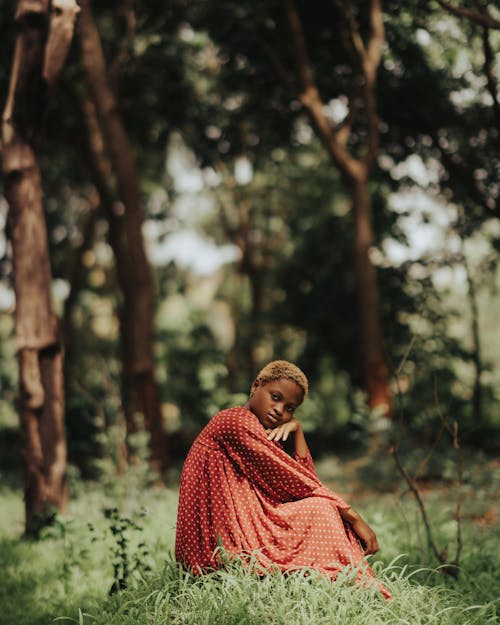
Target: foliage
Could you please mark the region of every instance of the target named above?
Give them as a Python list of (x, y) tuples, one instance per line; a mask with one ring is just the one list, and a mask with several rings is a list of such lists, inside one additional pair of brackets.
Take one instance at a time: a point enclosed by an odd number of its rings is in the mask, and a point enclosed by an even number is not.
[[(129, 582), (130, 576), (137, 571), (142, 575), (152, 570), (148, 561), (150, 554), (147, 545), (142, 539), (135, 545), (131, 547), (131, 534), (143, 533), (143, 527), (129, 517), (120, 515), (118, 508), (105, 508), (104, 515), (109, 524), (109, 530), (113, 538), (112, 564), (113, 568), (113, 583), (109, 591), (110, 595), (126, 588)], [(144, 518), (146, 512), (143, 508), (138, 516)], [(95, 528), (89, 524), (89, 530), (93, 532)], [(129, 553), (133, 548), (133, 554)]]
[[(202, 232), (217, 244), (237, 244), (242, 206), (249, 206), (250, 237), (264, 303), (257, 315), (253, 308), (251, 279), (242, 258), (203, 278), (173, 263), (154, 260), (158, 302), (155, 347), (166, 425), (181, 456), (189, 440), (218, 408), (243, 401), (255, 369), (273, 355), (297, 360), (309, 373), (313, 394), (300, 413), (318, 445), (361, 443), (370, 425), (363, 401), (347, 189), (330, 163), (296, 97), (290, 40), (280, 2), (196, 3), (177, 0), (166, 7), (144, 0), (135, 4), (135, 26), (128, 32), (126, 9), (118, 2), (93, 3), (122, 115), (138, 159), (148, 228), (160, 247), (184, 227)], [(464, 437), (471, 444), (492, 449), (497, 435), (500, 376), (496, 332), (499, 305), (497, 152), (498, 130), (486, 83), (483, 35), (478, 26), (447, 14), (433, 2), (384, 2), (385, 46), (377, 90), (381, 136), (380, 155), (371, 186), (376, 243), (372, 259), (378, 268), (387, 355), (395, 370), (415, 337), (403, 373), (402, 407), (411, 433), (420, 443), (434, 439), (435, 395), (459, 423)], [(70, 457), (84, 477), (110, 476), (120, 465), (124, 433), (118, 319), (120, 308), (105, 217), (97, 214), (91, 249), (82, 257), (83, 283), (72, 284), (72, 269), (90, 213), (94, 194), (85, 153), (79, 104), (84, 93), (77, 47), (73, 46), (70, 60), (50, 102), (41, 154), (56, 304), (61, 314), (69, 288), (78, 290), (72, 337), (72, 360), (67, 371), (66, 408)], [(352, 61), (337, 31), (340, 3), (298, 1), (316, 79), (328, 106), (341, 110), (352, 79)], [(16, 361), (10, 310), (0, 318), (1, 421), (10, 424), (0, 440), (10, 459), (18, 443), (15, 432)], [(483, 391), (482, 421), (478, 423), (472, 405), (474, 347), (471, 340), (471, 313), (462, 258), (456, 251), (462, 243), (478, 293)], [(13, 38), (11, 26), (15, 3), (9, 0), (0, 17), (0, 92), (6, 93)], [(0, 282), (8, 291), (13, 280), (8, 246), (0, 243)], [(169, 171), (165, 164), (188, 146), (193, 171)], [(350, 6), (365, 37), (368, 25), (362, 17), (365, 1)], [(187, 173), (198, 181), (198, 196), (182, 190)], [(197, 293), (213, 284), (212, 296), (200, 306)], [(363, 126), (353, 132), (353, 153), (363, 141)], [(442, 238), (437, 245), (421, 248), (421, 238)], [(250, 173), (243, 181), (236, 172), (243, 162)], [(138, 434), (135, 443), (139, 456), (145, 443)], [(490, 32), (493, 49), (499, 33)]]

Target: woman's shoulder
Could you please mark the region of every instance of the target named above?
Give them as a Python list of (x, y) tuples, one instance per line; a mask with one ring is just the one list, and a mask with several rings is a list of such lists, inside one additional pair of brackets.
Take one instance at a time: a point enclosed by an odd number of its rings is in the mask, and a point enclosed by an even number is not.
[(220, 411), (211, 419), (211, 423), (220, 433), (234, 433), (244, 431), (252, 430), (260, 426), (261, 428), (259, 421), (250, 410), (243, 406), (235, 406)]
[(220, 411), (212, 417), (211, 422), (224, 423), (236, 423), (243, 423), (253, 416), (253, 415), (246, 407), (242, 406), (236, 406), (227, 408)]

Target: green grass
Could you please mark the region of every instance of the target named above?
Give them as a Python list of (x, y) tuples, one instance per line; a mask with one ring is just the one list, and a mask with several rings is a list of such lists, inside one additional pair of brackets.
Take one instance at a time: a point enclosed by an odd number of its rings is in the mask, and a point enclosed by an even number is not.
[[(209, 575), (195, 578), (181, 569), (172, 559), (176, 508), (176, 489), (144, 488), (143, 476), (133, 473), (122, 479), (102, 485), (74, 483), (72, 489), (74, 495), (68, 517), (45, 532), (43, 539), (35, 542), (20, 539), (23, 511), (20, 493), (13, 485), (0, 489), (0, 568), (2, 575), (0, 586), (0, 625), (41, 625), (76, 622), (86, 625), (318, 625), (336, 623), (351, 625), (483, 625), (499, 622), (500, 554), (500, 532), (498, 526), (487, 526), (497, 480), (492, 480), (491, 470), (477, 473), (467, 485), (464, 507), (464, 545), (460, 578), (455, 580), (438, 572), (426, 546), (422, 525), (414, 503), (408, 495), (388, 494), (363, 494), (351, 500), (376, 529), (382, 548), (373, 565), (377, 575), (393, 594), (393, 601), (387, 602), (375, 591), (354, 586), (347, 573), (333, 583), (313, 571), (303, 572), (286, 577), (278, 573), (261, 577), (237, 562)], [(108, 592), (113, 582), (113, 559), (117, 544), (102, 510), (117, 505), (122, 516), (135, 520), (141, 530), (129, 526), (125, 532), (130, 559), (142, 552), (140, 545), (145, 543), (149, 553), (142, 555), (140, 565), (132, 575), (128, 589), (109, 597)], [(452, 517), (454, 501), (452, 488), (441, 486), (424, 493), (441, 547), (447, 544), (452, 554), (455, 522)]]
[(393, 593), (393, 600), (388, 602), (375, 591), (354, 587), (350, 576), (344, 576), (333, 584), (315, 572), (300, 573), (286, 577), (280, 574), (267, 575), (264, 579), (235, 564), (224, 570), (196, 579), (184, 573), (170, 562), (159, 576), (143, 582), (135, 589), (109, 601), (101, 608), (101, 612), (84, 617), (84, 622), (103, 624), (139, 624), (157, 625), (171, 623), (182, 625), (195, 624), (244, 625), (299, 625), (345, 623), (352, 625), (405, 624), (419, 625), (434, 623), (454, 625), (469, 624), (482, 625), (495, 622), (495, 608), (493, 604), (467, 606), (456, 591), (413, 583), (406, 569), (397, 566), (379, 567), (378, 573)]

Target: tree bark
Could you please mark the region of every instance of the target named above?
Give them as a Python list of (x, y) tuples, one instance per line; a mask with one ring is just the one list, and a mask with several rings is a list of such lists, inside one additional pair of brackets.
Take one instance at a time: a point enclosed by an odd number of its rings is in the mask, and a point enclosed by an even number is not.
[(371, 0), (369, 11), (370, 35), (366, 44), (362, 39), (356, 23), (350, 17), (350, 10), (345, 8), (345, 19), (348, 38), (351, 42), (352, 53), (355, 57), (354, 68), (359, 67), (359, 78), (362, 85), (357, 96), (363, 103), (367, 132), (364, 155), (358, 158), (351, 155), (346, 147), (354, 117), (359, 114), (359, 106), (352, 101), (348, 123), (339, 128), (334, 128), (325, 114), (325, 107), (314, 79), (300, 16), (293, 0), (283, 0), (285, 14), (291, 35), (297, 76), (300, 86), (299, 97), (328, 153), (342, 175), (350, 192), (354, 227), (353, 243), (354, 247), (356, 283), (359, 306), (362, 368), (370, 407), (382, 410), (387, 417), (392, 416), (393, 402), (389, 373), (384, 350), (376, 271), (369, 258), (369, 250), (373, 242), (373, 234), (370, 196), (368, 192), (368, 179), (375, 162), (378, 149), (378, 119), (375, 96), (376, 74), (380, 61), (384, 35), (381, 4), (380, 0)]
[[(81, 117), (82, 143), (88, 167), (98, 200), (99, 205), (107, 219), (108, 225), (108, 241), (114, 254), (116, 275), (121, 291), (125, 291), (129, 267), (127, 261), (126, 248), (123, 243), (123, 228), (122, 224), (123, 216), (116, 213), (114, 197), (108, 181), (112, 175), (112, 168), (106, 153), (104, 139), (98, 122), (94, 104), (88, 98), (84, 98), (80, 101), (73, 97), (77, 110)], [(133, 408), (129, 402), (124, 401), (125, 422), (122, 427), (125, 433), (119, 452), (118, 473), (124, 473), (130, 457), (130, 452), (127, 446), (127, 436), (138, 430), (133, 417)], [(119, 313), (120, 323), (120, 336), (123, 354), (125, 347), (125, 326), (121, 309)]]
[[(51, 301), (50, 291), (52, 279), (48, 243), (42, 198), (41, 178), (36, 151), (40, 135), (40, 120), (44, 108), (45, 72), (53, 82), (62, 66), (67, 49), (56, 44), (48, 58), (46, 45), (49, 28), (49, 0), (19, 0), (15, 18), (17, 30), (9, 88), (2, 119), (3, 156), (2, 167), (5, 180), (5, 194), (9, 205), (8, 226), (12, 245), (14, 284), (16, 300), (16, 337), (18, 353), (20, 394), (19, 410), (24, 460), (25, 535), (36, 535), (56, 510), (63, 511), (67, 502), (66, 462), (67, 456), (64, 423), (63, 363), (56, 318)], [(65, 19), (50, 25), (52, 41), (60, 28), (68, 29), (68, 22), (74, 21), (76, 10), (65, 12)], [(56, 63), (54, 50), (59, 50)]]
[(474, 421), (477, 427), (481, 424), (482, 420), (483, 392), (481, 380), (483, 369), (482, 353), (480, 335), (479, 311), (476, 288), (470, 265), (465, 248), (465, 234), (463, 224), (465, 220), (465, 216), (462, 210), (459, 210), (460, 218), (455, 229), (460, 239), (461, 249), (461, 261), (465, 270), (468, 289), (468, 297), (471, 315), (471, 329), (472, 347), (471, 358), (474, 369), (474, 383), (472, 399), (472, 405)]
[(472, 401), (474, 420), (477, 426), (482, 423), (482, 386), (481, 382), (482, 368), (482, 361), (480, 340), (479, 317), (479, 312), (477, 304), (477, 296), (474, 282), (467, 259), (464, 252), (463, 256), (465, 271), (466, 269), (468, 288), (468, 297), (471, 309), (472, 316), (471, 323), (471, 330), (473, 343), (472, 354), (472, 360), (475, 374), (474, 377), (473, 400)]
[(69, 277), (70, 290), (64, 304), (64, 310), (62, 320), (62, 337), (64, 348), (64, 370), (65, 388), (68, 388), (69, 375), (73, 361), (73, 357), (74, 351), (73, 346), (74, 324), (73, 318), (79, 294), (84, 284), (85, 270), (83, 260), (85, 253), (92, 248), (95, 226), (97, 220), (99, 204), (96, 196), (89, 201), (89, 213), (82, 229), (83, 240), (74, 253), (72, 265)]
[(151, 464), (159, 470), (168, 465), (166, 434), (163, 429), (159, 389), (155, 379), (153, 347), (154, 323), (154, 297), (151, 270), (146, 256), (142, 234), (142, 205), (136, 164), (118, 109), (116, 99), (109, 82), (100, 38), (91, 9), (90, 0), (80, 0), (81, 16), (79, 22), (79, 35), (82, 63), (105, 143), (118, 184), (120, 198), (125, 208), (121, 225), (119, 251), (122, 263), (126, 265), (126, 277), (120, 282), (123, 292), (123, 347), (124, 389), (126, 396), (127, 411), (131, 418), (138, 412), (142, 414), (151, 437)]
[(384, 353), (381, 326), (378, 312), (380, 308), (376, 272), (369, 256), (369, 251), (373, 244), (371, 200), (367, 188), (366, 181), (362, 179), (351, 182), (352, 205), (354, 226), (354, 245), (355, 267), (361, 335), (361, 348), (364, 379), (370, 406), (383, 410), (386, 415), (390, 414), (392, 403), (392, 394), (389, 384), (389, 373)]

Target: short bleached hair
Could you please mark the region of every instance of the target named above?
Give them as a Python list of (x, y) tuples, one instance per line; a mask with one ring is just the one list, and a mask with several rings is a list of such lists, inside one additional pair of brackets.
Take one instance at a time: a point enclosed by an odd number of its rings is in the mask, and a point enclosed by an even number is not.
[(293, 381), (303, 390), (303, 398), (304, 400), (308, 393), (308, 381), (306, 376), (300, 368), (293, 363), (283, 360), (276, 360), (265, 365), (255, 378), (254, 384), (263, 385), (271, 381), (285, 378)]

